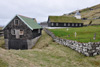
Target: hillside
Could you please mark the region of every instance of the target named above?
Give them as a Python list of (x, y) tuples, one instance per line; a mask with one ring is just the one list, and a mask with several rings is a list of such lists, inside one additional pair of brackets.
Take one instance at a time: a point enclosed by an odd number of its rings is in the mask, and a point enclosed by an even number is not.
[[(84, 20), (84, 22), (83, 20), (84, 24), (89, 24), (91, 20), (92, 22), (92, 24), (100, 24), (100, 4), (97, 5), (92, 7), (91, 7), (80, 10), (80, 12), (82, 16), (82, 18), (87, 18), (89, 20)], [(77, 12), (75, 11), (71, 13), (70, 12), (68, 16), (75, 16), (73, 15)]]
[(73, 50), (69, 48), (62, 45), (60, 45), (52, 41), (52, 38), (49, 36), (43, 31), (43, 35), (42, 36), (39, 40), (35, 47), (33, 48), (35, 49), (25, 50), (6, 50), (2, 48), (0, 48), (0, 60), (1, 58), (0, 63), (1, 61), (0, 65), (3, 65), (0, 67), (9, 67), (7, 66), (12, 67), (99, 67), (100, 65), (100, 55), (93, 57), (87, 57), (81, 54), (80, 54)]

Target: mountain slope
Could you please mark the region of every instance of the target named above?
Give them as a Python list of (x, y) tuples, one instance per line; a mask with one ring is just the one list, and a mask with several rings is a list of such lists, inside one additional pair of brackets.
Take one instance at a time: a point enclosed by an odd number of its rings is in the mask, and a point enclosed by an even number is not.
[[(84, 24), (89, 24), (92, 20), (92, 24), (100, 24), (100, 4), (97, 5), (92, 7), (91, 7), (80, 10), (80, 11), (82, 18), (86, 18), (88, 19), (84, 21), (83, 20)], [(68, 16), (75, 16), (73, 15), (77, 12), (75, 11), (71, 13), (70, 12)]]

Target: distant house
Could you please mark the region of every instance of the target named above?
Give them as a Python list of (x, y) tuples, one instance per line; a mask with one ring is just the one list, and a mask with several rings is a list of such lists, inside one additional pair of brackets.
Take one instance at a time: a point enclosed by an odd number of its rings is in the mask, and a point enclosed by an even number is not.
[(74, 18), (75, 16), (77, 19), (81, 19), (81, 15), (79, 11), (76, 11)]
[(49, 22), (47, 22), (49, 27), (82, 27), (83, 25), (82, 20), (78, 19), (75, 18), (75, 17), (61, 16), (49, 16), (48, 21)]
[(44, 27), (42, 28), (48, 27), (48, 26), (47, 22), (42, 22), (41, 21), (40, 26)]
[(42, 28), (41, 27), (41, 26), (37, 24), (36, 20), (33, 18), (26, 17), (21, 15), (17, 15), (3, 28), (4, 32), (5, 46), (7, 49), (29, 49), (33, 47), (39, 37), (40, 37)]

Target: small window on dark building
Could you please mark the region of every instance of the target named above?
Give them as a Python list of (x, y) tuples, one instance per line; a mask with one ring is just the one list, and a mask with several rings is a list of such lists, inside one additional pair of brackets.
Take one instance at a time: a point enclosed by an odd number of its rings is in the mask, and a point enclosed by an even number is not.
[(56, 23), (56, 26), (58, 26), (58, 23)]
[(15, 35), (15, 30), (11, 30), (11, 34), (14, 35)]
[(14, 25), (18, 25), (19, 24), (19, 20), (17, 19), (14, 20)]
[(74, 24), (71, 25), (74, 26)]
[(24, 30), (20, 30), (20, 35), (23, 35), (24, 34)]
[(54, 25), (52, 22), (52, 27)]
[(38, 29), (38, 33), (40, 33), (40, 29)]
[(66, 23), (64, 23), (64, 26), (66, 26)]
[(78, 25), (81, 26), (81, 24)]
[(75, 25), (78, 26), (78, 24)]
[(68, 26), (70, 26), (70, 23), (68, 23)]

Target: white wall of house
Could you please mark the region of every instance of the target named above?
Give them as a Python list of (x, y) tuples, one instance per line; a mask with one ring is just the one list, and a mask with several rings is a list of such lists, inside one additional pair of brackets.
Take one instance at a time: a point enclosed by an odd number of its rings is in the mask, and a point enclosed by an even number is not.
[(79, 11), (76, 11), (75, 16), (73, 16), (77, 18), (75, 19), (81, 19), (81, 15)]
[(76, 15), (74, 16), (78, 19), (81, 19), (81, 16), (80, 15)]

